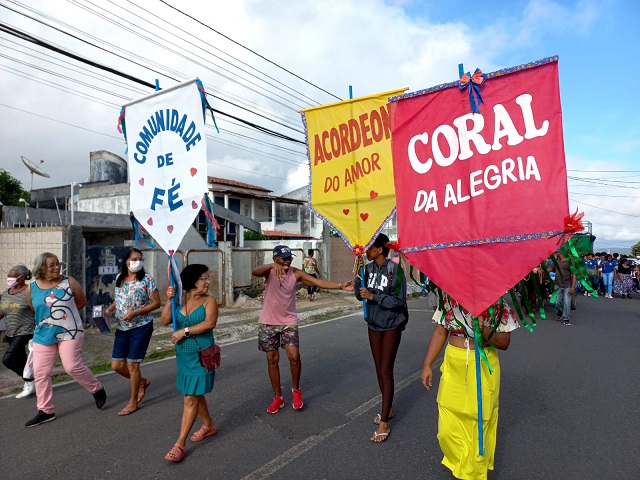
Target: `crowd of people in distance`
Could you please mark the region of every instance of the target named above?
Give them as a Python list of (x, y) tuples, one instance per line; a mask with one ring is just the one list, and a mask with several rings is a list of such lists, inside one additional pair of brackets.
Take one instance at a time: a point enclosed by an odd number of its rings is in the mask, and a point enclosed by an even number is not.
[[(614, 295), (618, 295), (622, 298), (630, 299), (632, 293), (640, 293), (640, 262), (634, 258), (616, 253), (610, 254), (603, 252), (598, 252), (594, 254), (588, 253), (584, 258), (584, 264), (591, 277), (591, 284), (594, 291), (606, 298), (612, 299)], [(580, 286), (584, 296), (591, 296), (591, 293)]]

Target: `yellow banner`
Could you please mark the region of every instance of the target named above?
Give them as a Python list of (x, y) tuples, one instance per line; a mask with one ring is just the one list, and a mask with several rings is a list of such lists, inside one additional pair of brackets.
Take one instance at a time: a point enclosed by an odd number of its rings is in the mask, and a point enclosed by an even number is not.
[(304, 110), (311, 176), (311, 209), (340, 234), (351, 248), (357, 245), (366, 247), (391, 215), (396, 205), (391, 144), (391, 107), (386, 100), (407, 90), (401, 89)]

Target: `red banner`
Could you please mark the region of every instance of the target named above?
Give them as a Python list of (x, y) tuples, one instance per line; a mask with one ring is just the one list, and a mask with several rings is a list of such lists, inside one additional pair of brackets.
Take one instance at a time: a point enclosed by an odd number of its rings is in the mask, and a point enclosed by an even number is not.
[[(396, 102), (393, 120), (392, 143), (396, 190), (399, 246), (411, 263), (432, 278), (434, 282), (473, 314), (478, 315), (557, 248), (557, 238), (549, 238), (562, 231), (564, 218), (569, 214), (557, 61), (553, 59), (548, 63), (503, 74), (490, 74), (481, 86), (470, 82), (462, 89), (455, 85), (421, 95), (406, 95)], [(471, 100), (476, 101), (480, 113), (472, 113)]]

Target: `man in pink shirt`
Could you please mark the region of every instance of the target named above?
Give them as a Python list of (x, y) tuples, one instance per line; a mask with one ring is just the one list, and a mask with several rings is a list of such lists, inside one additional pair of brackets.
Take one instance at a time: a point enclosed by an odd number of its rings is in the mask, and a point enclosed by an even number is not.
[(298, 318), (296, 308), (296, 300), (297, 282), (300, 281), (307, 285), (328, 289), (353, 291), (353, 280), (337, 283), (312, 277), (301, 270), (291, 266), (292, 254), (289, 246), (279, 245), (273, 249), (273, 263), (267, 264), (257, 267), (252, 271), (252, 275), (266, 278), (265, 296), (263, 308), (259, 320), (258, 348), (267, 353), (268, 371), (274, 394), (273, 400), (267, 409), (268, 413), (274, 414), (284, 407), (284, 401), (281, 389), (279, 363), (279, 348), (283, 346), (289, 359), (292, 381), (293, 409), (300, 410), (303, 406), (302, 392), (299, 387), (301, 368), (299, 349)]

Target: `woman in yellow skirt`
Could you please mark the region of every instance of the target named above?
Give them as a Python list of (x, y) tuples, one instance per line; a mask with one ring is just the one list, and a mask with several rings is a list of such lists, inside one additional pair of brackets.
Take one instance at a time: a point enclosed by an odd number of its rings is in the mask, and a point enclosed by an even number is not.
[(438, 440), (444, 455), (442, 463), (451, 470), (455, 477), (461, 479), (486, 479), (488, 470), (493, 470), (498, 418), (500, 383), (500, 366), (496, 349), (506, 350), (510, 342), (510, 332), (519, 327), (512, 309), (507, 304), (494, 304), (493, 309), (495, 316), (493, 321), (488, 309), (477, 317), (481, 326), (485, 349), (493, 374), (481, 359), (482, 411), (484, 455), (479, 455), (478, 402), (476, 384), (476, 359), (474, 349), (472, 316), (448, 296), (444, 302), (444, 310), (436, 310), (432, 319), (437, 325), (430, 341), (421, 376), (422, 385), (429, 391), (433, 380), (432, 366), (448, 338), (448, 343), (441, 368), (442, 373), (437, 396), (439, 413), (438, 428)]

